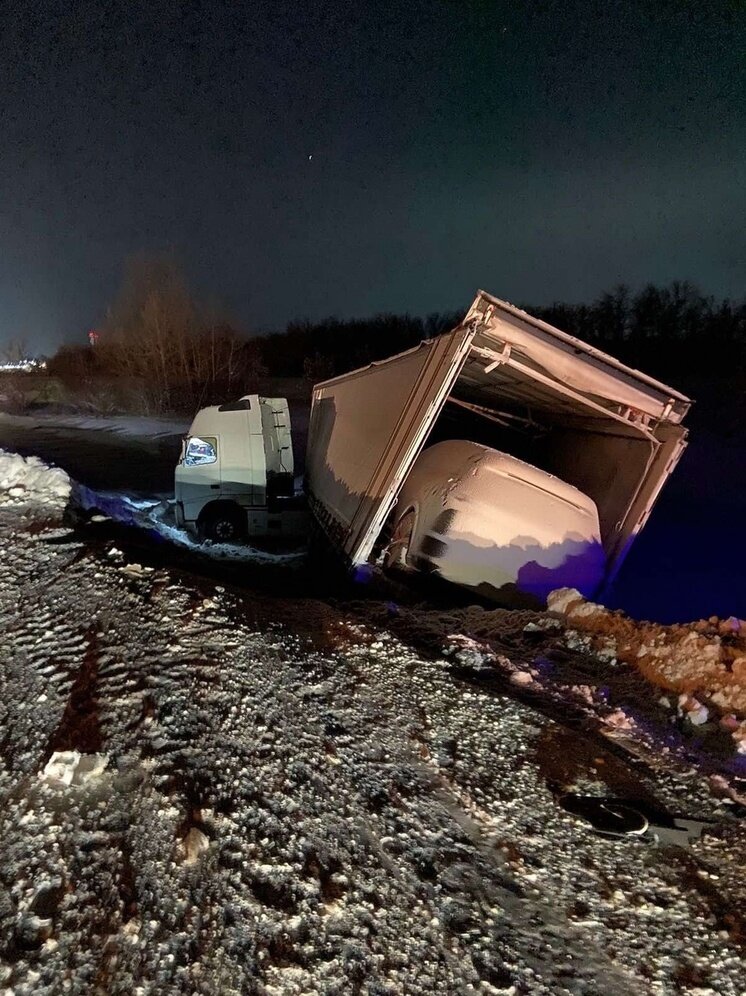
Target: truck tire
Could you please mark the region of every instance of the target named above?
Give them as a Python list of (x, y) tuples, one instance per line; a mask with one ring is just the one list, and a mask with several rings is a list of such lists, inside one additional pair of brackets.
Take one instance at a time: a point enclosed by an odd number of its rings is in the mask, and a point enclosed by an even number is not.
[(246, 516), (240, 507), (234, 504), (221, 504), (207, 510), (199, 526), (199, 532), (202, 539), (211, 541), (215, 543), (236, 543), (245, 540), (247, 536), (247, 529)]

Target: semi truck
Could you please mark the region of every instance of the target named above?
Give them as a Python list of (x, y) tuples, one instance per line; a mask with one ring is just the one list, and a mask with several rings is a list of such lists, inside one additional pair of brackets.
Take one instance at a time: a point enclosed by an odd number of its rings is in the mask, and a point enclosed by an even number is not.
[(274, 537), (281, 539), (299, 538), (307, 534), (309, 522), (305, 499), (295, 491), (294, 461), (289, 407), (286, 399), (246, 395), (237, 401), (201, 409), (196, 415), (184, 440), (175, 472), (175, 515), (177, 525), (205, 540), (215, 543), (231, 543)]
[[(305, 496), (316, 527), (350, 568), (367, 566), (431, 573), (507, 605), (541, 603), (552, 588), (573, 586), (592, 598), (612, 581), (686, 446), (687, 431), (682, 424), (691, 403), (688, 397), (504, 301), (481, 291), (457, 328), (395, 356), (317, 384), (313, 389), (305, 468)], [(244, 424), (228, 406), (202, 410), (191, 427), (176, 474), (177, 516), (209, 539), (245, 538), (271, 532), (302, 535), (309, 527), (289, 486), (290, 424), (285, 400), (250, 397), (237, 403), (255, 415)], [(248, 433), (238, 448), (222, 436)]]

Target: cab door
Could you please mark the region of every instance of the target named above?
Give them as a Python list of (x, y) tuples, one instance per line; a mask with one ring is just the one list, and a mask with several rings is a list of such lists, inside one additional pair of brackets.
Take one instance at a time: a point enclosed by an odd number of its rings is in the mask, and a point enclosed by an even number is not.
[(221, 419), (219, 443), (220, 497), (246, 507), (265, 504), (266, 468), (264, 456), (261, 421), (258, 403), (253, 399), (241, 399), (248, 403), (241, 410), (221, 411)]
[(181, 455), (175, 471), (175, 484), (176, 500), (180, 502), (185, 521), (195, 521), (205, 504), (218, 497), (221, 487), (220, 476), (220, 444), (219, 437), (215, 435), (195, 435), (184, 437)]

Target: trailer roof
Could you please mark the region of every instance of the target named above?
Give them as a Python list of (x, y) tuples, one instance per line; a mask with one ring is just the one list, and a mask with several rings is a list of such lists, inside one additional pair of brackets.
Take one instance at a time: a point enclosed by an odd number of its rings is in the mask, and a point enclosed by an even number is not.
[[(465, 322), (477, 316), (488, 322), (494, 315), (496, 310), (531, 327), (576, 353), (582, 353), (591, 358), (599, 365), (615, 370), (626, 379), (647, 387), (667, 398), (681, 403), (680, 408), (685, 406), (682, 416), (691, 404), (691, 399), (682, 393), (658, 380), (636, 369), (629, 366), (612, 356), (582, 340), (562, 331), (546, 322), (533, 316), (519, 308), (480, 289), (466, 317)], [(486, 320), (485, 317), (491, 305), (493, 309)]]
[[(610, 355), (483, 291), (479, 291), (463, 322), (453, 331), (469, 333), (471, 344), (459, 371), (452, 371), (453, 382), (449, 390), (472, 401), (487, 404), (512, 398), (538, 406), (557, 417), (577, 412), (580, 405), (587, 416), (594, 410), (599, 415), (632, 422), (658, 422), (681, 423), (692, 403), (684, 394), (625, 364)], [(315, 386), (315, 391), (371, 373), (376, 368), (385, 367), (422, 348), (422, 343), (413, 349), (338, 376)]]

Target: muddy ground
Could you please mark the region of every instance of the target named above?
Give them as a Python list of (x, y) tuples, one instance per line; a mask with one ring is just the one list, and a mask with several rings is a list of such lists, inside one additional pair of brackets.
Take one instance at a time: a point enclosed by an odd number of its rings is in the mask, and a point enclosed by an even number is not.
[[(144, 557), (149, 547), (136, 530), (66, 517), (62, 509), (35, 504), (31, 495), (0, 508), (0, 984), (7, 993), (278, 993), (739, 993), (743, 991), (744, 828), (733, 748), (722, 732), (692, 730), (632, 667), (592, 652), (557, 618), (378, 595), (375, 590), (313, 594), (204, 571), (201, 563)], [(645, 833), (604, 837), (588, 819), (587, 798), (623, 802), (650, 823)]]
[[(219, 562), (165, 542), (158, 533), (37, 503), (31, 495), (0, 510), (0, 992), (19, 993), (739, 993), (744, 989), (744, 763), (716, 721), (697, 728), (632, 666), (605, 653), (560, 617), (488, 609), (443, 591), (372, 582), (356, 587), (292, 563)], [(91, 488), (152, 495), (168, 493), (179, 436), (142, 441), (99, 431), (65, 431), (5, 421), (1, 444), (57, 462)], [(630, 812), (648, 828), (625, 836)], [(606, 836), (596, 801), (605, 801)]]

